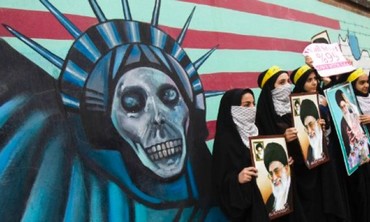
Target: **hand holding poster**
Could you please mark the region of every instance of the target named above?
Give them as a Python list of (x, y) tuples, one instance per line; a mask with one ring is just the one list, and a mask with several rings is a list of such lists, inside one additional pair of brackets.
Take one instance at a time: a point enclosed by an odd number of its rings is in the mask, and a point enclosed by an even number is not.
[(292, 189), (291, 182), (291, 169), (288, 160), (287, 145), (286, 147), (285, 137), (279, 135), (277, 136), (261, 136), (251, 137), (250, 140), (251, 153), (253, 165), (258, 169), (257, 185), (260, 191), (269, 214), (270, 220), (287, 214), (293, 211)]
[(317, 70), (320, 76), (325, 77), (335, 75), (352, 71), (355, 69), (347, 59), (343, 55), (338, 44), (336, 43), (331, 44), (319, 43), (312, 43), (305, 48), (303, 52), (303, 56), (308, 56), (312, 59), (314, 68)]

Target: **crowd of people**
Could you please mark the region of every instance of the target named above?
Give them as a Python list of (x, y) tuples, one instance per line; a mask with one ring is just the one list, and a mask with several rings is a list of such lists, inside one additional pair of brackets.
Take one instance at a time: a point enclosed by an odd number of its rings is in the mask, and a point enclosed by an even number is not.
[[(352, 175), (348, 176), (337, 132), (334, 127), (332, 117), (323, 90), (338, 84), (346, 82), (352, 85), (360, 110), (357, 120), (366, 127), (370, 127), (370, 116), (369, 75), (360, 68), (353, 71), (328, 78), (321, 78), (310, 62), (306, 57), (306, 63), (290, 73), (274, 65), (259, 75), (257, 82), (261, 92), (257, 102), (251, 89), (233, 89), (225, 92), (220, 102), (213, 151), (213, 183), (221, 209), (230, 221), (262, 222), (267, 221), (314, 222), (370, 222), (370, 165), (367, 159)], [(262, 196), (256, 181), (259, 173), (252, 160), (249, 138), (257, 136), (270, 136), (273, 135), (284, 135), (289, 156), (287, 159), (278, 143), (270, 143), (263, 148), (259, 145), (255, 148), (257, 159), (264, 162), (272, 188), (271, 196), (265, 201)], [(309, 169), (302, 154), (296, 128), (294, 127), (292, 115), (299, 115), (306, 131), (310, 138), (310, 148), (307, 155), (309, 161), (323, 156), (322, 147), (316, 145), (324, 142), (328, 150), (329, 161)], [(292, 111), (290, 99), (291, 93), (318, 93), (319, 110), (312, 112), (308, 112), (313, 105), (308, 101), (302, 101), (299, 107), (294, 101)], [(282, 209), (289, 198), (293, 204), (293, 211), (289, 213), (276, 218), (271, 218), (271, 213)], [(318, 150), (312, 149), (318, 146)]]

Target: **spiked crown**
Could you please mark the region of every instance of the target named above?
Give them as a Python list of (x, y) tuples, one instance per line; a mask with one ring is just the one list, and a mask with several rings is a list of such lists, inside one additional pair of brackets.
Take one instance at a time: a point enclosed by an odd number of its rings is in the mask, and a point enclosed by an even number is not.
[[(8, 25), (3, 25), (6, 29), (53, 64), (62, 70), (59, 79), (59, 83), (63, 104), (68, 108), (74, 110), (80, 110), (81, 106), (81, 102), (86, 102), (94, 105), (103, 111), (106, 110), (109, 100), (98, 98), (107, 96), (106, 87), (96, 87), (96, 84), (88, 84), (89, 79), (103, 80), (109, 76), (98, 74), (91, 75), (96, 68), (104, 69), (100, 63), (108, 57), (115, 56), (115, 60), (122, 59), (120, 66), (129, 65), (135, 61), (141, 54), (154, 54), (164, 65), (173, 60), (180, 65), (185, 72), (176, 72), (180, 81), (185, 89), (188, 99), (194, 104), (196, 109), (204, 111), (205, 107), (204, 91), (197, 70), (203, 64), (216, 48), (212, 49), (196, 61), (193, 64), (181, 46), (184, 39), (195, 9), (193, 9), (184, 26), (180, 34), (176, 40), (158, 28), (158, 24), (160, 4), (160, 0), (156, 0), (153, 13), (151, 24), (133, 21), (127, 0), (122, 0), (124, 19), (107, 20), (104, 14), (95, 0), (89, 0), (89, 2), (99, 22), (99, 23), (82, 32), (47, 0), (40, 0), (43, 5), (51, 12), (71, 35), (76, 39), (69, 50), (65, 60), (62, 59), (51, 52), (31, 39), (25, 36)], [(118, 71), (118, 64), (108, 71), (113, 79)], [(174, 66), (167, 65), (169, 69), (174, 69)]]

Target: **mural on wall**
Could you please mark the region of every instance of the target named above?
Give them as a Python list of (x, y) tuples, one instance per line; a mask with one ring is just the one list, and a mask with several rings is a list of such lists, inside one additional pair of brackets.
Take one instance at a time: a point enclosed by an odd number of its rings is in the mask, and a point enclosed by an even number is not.
[(155, 1), (151, 23), (138, 22), (132, 19), (128, 1), (122, 0), (124, 19), (108, 20), (95, 0), (89, 2), (99, 22), (82, 32), (61, 12), (47, 0), (40, 1), (75, 39), (64, 60), (8, 24), (3, 26), (12, 34), (60, 69), (61, 73), (57, 82), (46, 73), (4, 42), (0, 41), (1, 53), (1, 106), (0, 133), (2, 149), (0, 155), (0, 214), (2, 221), (85, 221), (89, 220), (104, 221), (215, 221), (223, 218), (217, 207), (211, 209), (210, 164), (210, 153), (205, 143), (207, 135), (204, 90), (197, 71), (216, 48), (210, 50), (193, 63), (182, 47), (194, 10), (190, 15), (176, 40), (158, 28), (160, 1)]
[(360, 67), (367, 71), (368, 73), (370, 70), (370, 52), (366, 50), (361, 50), (359, 41), (355, 33), (351, 32), (348, 32), (345, 38), (342, 38), (339, 34), (338, 41), (338, 42), (342, 51), (344, 55), (352, 61), (353, 61), (353, 65), (356, 67)]
[[(209, 209), (209, 161), (220, 96), (225, 90), (236, 87), (251, 87), (258, 94), (256, 77), (263, 70), (276, 63), (287, 70), (293, 70), (304, 62), (301, 53), (313, 34), (327, 29), (331, 37), (338, 40), (346, 56), (352, 58), (355, 66), (369, 67), (368, 19), (318, 1), (285, 1), (261, 0), (239, 1), (191, 0), (139, 0), (118, 0), (110, 1), (82, 0), (46, 1), (1, 0), (0, 5), (0, 37), (0, 117), (0, 206), (1, 221), (17, 221), (23, 218), (33, 220), (79, 220), (145, 221), (155, 217), (157, 221), (181, 221), (191, 219), (208, 220), (223, 220), (216, 207)], [(196, 14), (191, 11), (197, 5)], [(343, 33), (348, 33), (342, 40)]]

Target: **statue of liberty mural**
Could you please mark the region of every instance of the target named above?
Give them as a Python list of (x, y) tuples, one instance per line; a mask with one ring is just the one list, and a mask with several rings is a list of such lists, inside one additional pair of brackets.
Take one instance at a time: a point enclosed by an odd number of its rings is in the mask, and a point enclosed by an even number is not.
[[(151, 24), (139, 22), (132, 19), (127, 0), (122, 0), (124, 19), (107, 20), (103, 12), (95, 0), (89, 1), (99, 23), (82, 32), (47, 0), (40, 0), (44, 5), (75, 39), (65, 59), (59, 57), (12, 27), (8, 24), (3, 26), (11, 33), (60, 69), (61, 73), (57, 82), (40, 76), (42, 81), (27, 79), (27, 72), (32, 68), (25, 68), (20, 78), (7, 76), (7, 85), (0, 85), (0, 141), (1, 145), (0, 162), (0, 217), (2, 221), (214, 221), (223, 217), (216, 208), (212, 208), (210, 176), (210, 154), (205, 143), (207, 132), (205, 121), (205, 101), (203, 88), (197, 70), (213, 52), (214, 48), (193, 63), (181, 46), (184, 39), (194, 11), (190, 15), (176, 40), (158, 28), (160, 1), (155, 2)], [(35, 92), (31, 90), (17, 90), (17, 84), (22, 81), (22, 86), (29, 84), (43, 86), (42, 90)], [(11, 84), (11, 78), (16, 78), (15, 84)], [(24, 61), (31, 67), (30, 61)]]

